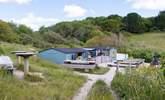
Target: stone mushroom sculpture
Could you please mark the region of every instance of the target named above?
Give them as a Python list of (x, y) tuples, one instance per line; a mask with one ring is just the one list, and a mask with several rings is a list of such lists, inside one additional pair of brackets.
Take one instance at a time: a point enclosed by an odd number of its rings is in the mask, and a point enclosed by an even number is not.
[(29, 71), (29, 60), (28, 62), (29, 57), (34, 56), (32, 55), (36, 55), (36, 53), (30, 52), (26, 52), (24, 53), (16, 53), (16, 56), (21, 57), (25, 58), (24, 59), (24, 74), (27, 75)]
[[(20, 53), (26, 53), (26, 51), (12, 51), (11, 53), (13, 54)], [(15, 56), (17, 57), (16, 62), (16, 64), (20, 64), (21, 63), (20, 58), (19, 56)]]

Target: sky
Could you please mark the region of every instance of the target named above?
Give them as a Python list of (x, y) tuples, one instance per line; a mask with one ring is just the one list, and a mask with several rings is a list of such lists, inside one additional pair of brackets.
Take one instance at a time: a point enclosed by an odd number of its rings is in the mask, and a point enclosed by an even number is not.
[(66, 21), (78, 20), (85, 19), (86, 17), (107, 16), (113, 14), (117, 14), (122, 16), (126, 16), (128, 13), (132, 12), (136, 12), (140, 14), (141, 16), (146, 17), (156, 16), (159, 12), (160, 11), (165, 10), (165, 0), (0, 0), (0, 19), (5, 21), (14, 22), (18, 24), (24, 24), (30, 27), (34, 30), (38, 30), (40, 26), (49, 26), (55, 24), (59, 22)]

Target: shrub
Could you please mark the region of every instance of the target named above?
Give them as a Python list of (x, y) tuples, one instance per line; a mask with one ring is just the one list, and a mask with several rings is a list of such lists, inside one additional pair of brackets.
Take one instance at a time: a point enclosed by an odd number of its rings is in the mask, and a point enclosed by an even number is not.
[(164, 78), (162, 73), (159, 69), (153, 68), (139, 68), (134, 70), (128, 71), (124, 74), (118, 73), (112, 82), (112, 87), (119, 95), (122, 99), (129, 100), (164, 100), (165, 94), (164, 90), (165, 78)]
[(129, 51), (129, 53), (128, 54), (133, 57), (136, 58), (140, 58), (145, 59), (146, 62), (151, 62), (152, 61), (153, 53), (154, 53), (153, 50), (149, 49), (136, 49)]

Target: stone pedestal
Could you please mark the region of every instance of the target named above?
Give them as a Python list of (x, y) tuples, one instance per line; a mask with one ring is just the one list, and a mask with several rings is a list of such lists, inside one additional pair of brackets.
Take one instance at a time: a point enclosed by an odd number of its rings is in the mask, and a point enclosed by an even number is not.
[(28, 57), (25, 57), (24, 60), (24, 74), (27, 75), (29, 71), (29, 64)]

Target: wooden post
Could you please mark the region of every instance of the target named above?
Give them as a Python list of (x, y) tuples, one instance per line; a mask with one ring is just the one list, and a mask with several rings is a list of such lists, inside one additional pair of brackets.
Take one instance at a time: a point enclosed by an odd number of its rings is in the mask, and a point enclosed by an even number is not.
[(20, 64), (19, 60), (19, 56), (16, 56), (16, 63), (17, 65)]
[(24, 74), (27, 75), (29, 71), (29, 64), (28, 57), (24, 57)]
[(119, 72), (119, 61), (117, 61), (116, 73)]
[(131, 57), (129, 66), (129, 70), (131, 73), (132, 63), (133, 61)]

